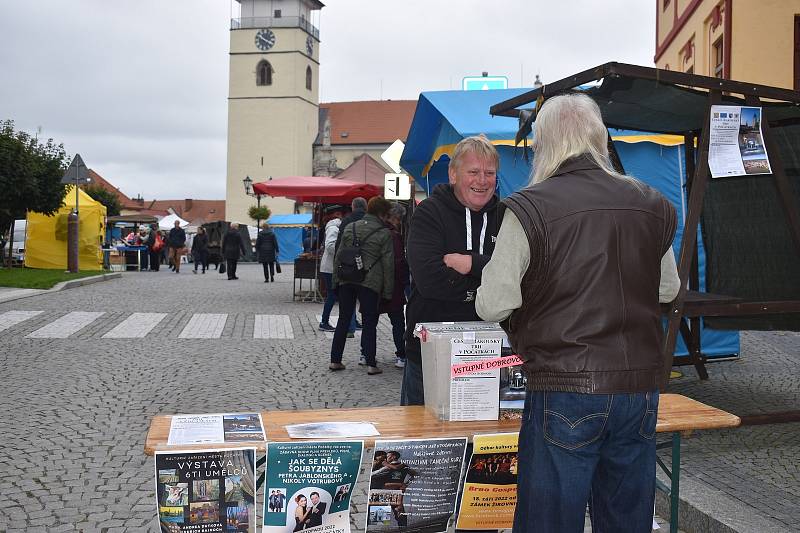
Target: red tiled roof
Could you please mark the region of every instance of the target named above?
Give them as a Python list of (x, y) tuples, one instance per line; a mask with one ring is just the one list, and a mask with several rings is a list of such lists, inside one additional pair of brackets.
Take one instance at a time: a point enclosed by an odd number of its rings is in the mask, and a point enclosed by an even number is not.
[(157, 211), (166, 212), (171, 208), (173, 212), (193, 225), (200, 225), (205, 223), (225, 220), (225, 200), (208, 200), (185, 199), (181, 200), (160, 200), (144, 201), (143, 212)]
[(109, 192), (116, 194), (122, 209), (136, 209), (141, 207), (141, 205), (123, 193), (95, 171), (89, 168), (89, 175), (92, 181), (89, 185), (98, 186)]
[(331, 125), (331, 145), (360, 144), (390, 144), (398, 139), (405, 141), (412, 121), (417, 104), (417, 100), (387, 100), (382, 101), (333, 102), (320, 104), (320, 108), (327, 110)]

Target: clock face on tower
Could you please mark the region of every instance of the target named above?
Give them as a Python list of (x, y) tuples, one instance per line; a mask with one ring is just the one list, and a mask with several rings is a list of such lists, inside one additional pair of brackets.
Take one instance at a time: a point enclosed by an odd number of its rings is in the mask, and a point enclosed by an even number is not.
[(264, 51), (268, 50), (274, 46), (276, 39), (274, 33), (269, 29), (261, 29), (256, 33), (255, 40), (255, 44), (259, 49)]
[(308, 35), (306, 42), (306, 48), (308, 55), (313, 55), (314, 46), (314, 42), (312, 37)]

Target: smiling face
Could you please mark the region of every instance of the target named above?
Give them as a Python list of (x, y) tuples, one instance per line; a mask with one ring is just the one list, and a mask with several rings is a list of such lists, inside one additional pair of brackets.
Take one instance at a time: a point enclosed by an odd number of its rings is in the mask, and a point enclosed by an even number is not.
[(310, 496), (312, 504), (314, 505), (318, 504), (320, 500), (319, 495), (318, 495), (315, 493)]
[(490, 200), (494, 194), (496, 183), (496, 167), (494, 161), (490, 159), (481, 159), (474, 152), (470, 151), (464, 154), (456, 165), (451, 164), (449, 170), (449, 181), (453, 188), (454, 194), (461, 204), (474, 211), (482, 209)]

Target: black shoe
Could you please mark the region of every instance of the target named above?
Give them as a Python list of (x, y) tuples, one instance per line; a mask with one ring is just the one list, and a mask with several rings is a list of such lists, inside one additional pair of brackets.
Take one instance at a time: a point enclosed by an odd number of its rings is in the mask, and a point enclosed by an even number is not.
[(275, 282), (274, 278), (273, 278), (269, 281), (274, 282)]
[(239, 278), (235, 276), (231, 279), (238, 280)]

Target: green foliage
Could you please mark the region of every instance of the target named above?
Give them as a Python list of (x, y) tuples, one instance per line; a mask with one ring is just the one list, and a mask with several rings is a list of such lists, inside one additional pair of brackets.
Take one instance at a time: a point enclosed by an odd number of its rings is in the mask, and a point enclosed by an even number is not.
[(121, 205), (116, 194), (98, 185), (90, 185), (81, 187), (83, 191), (95, 200), (99, 202), (106, 207), (107, 211), (106, 216), (115, 216), (120, 215), (121, 209)]
[(258, 207), (254, 205), (248, 209), (248, 215), (251, 219), (264, 222), (268, 220), (271, 214), (271, 210), (267, 207)]
[(0, 268), (0, 286), (5, 287), (10, 287), (40, 289), (49, 289), (59, 282), (102, 274), (102, 271), (83, 270), (78, 273), (69, 273), (62, 270), (21, 268), (7, 269)]
[(28, 210), (50, 215), (54, 213), (62, 206), (66, 185), (59, 183), (69, 162), (62, 144), (57, 145), (51, 138), (44, 143), (24, 132), (15, 130), (13, 120), (0, 121), (0, 199), (0, 230), (7, 228), (14, 219), (24, 218)]

